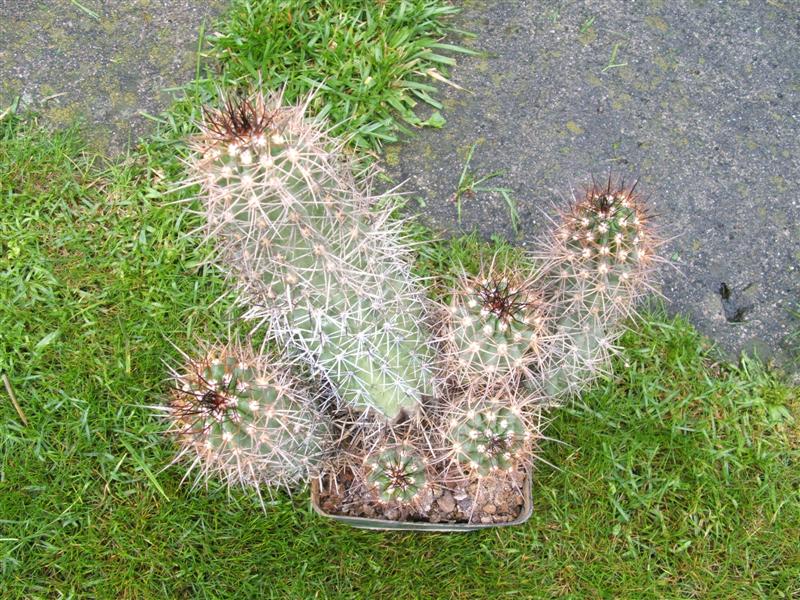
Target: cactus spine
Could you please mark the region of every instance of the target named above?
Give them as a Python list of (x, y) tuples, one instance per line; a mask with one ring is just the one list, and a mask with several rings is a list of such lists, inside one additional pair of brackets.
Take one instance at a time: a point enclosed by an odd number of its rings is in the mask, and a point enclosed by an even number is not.
[(170, 404), (165, 409), (170, 425), (169, 431), (176, 436), (181, 447), (179, 458), (189, 457), (191, 461), (190, 472), (196, 465), (200, 469), (199, 480), (217, 474), (230, 484), (257, 485), (263, 483), (272, 487), (292, 488), (316, 474), (333, 444), (329, 426), (318, 408), (321, 398), (292, 374), (293, 365), (272, 357), (256, 357), (251, 349), (235, 345), (213, 347), (199, 359), (189, 358), (181, 371), (172, 371), (173, 389)]
[(256, 95), (247, 100), (229, 101), (221, 111), (207, 111), (202, 133), (194, 142), (195, 156), (190, 165), (201, 187), (208, 235), (223, 247), (218, 264), (237, 281), (240, 299), (249, 309), (245, 316), (269, 325), (272, 334), (311, 360), (316, 372), (329, 380), (342, 404), (352, 409), (393, 419), (404, 413), (414, 414), (425, 395), (433, 394), (431, 337), (425, 324), (428, 312), (420, 283), (410, 272), (409, 248), (397, 222), (387, 222), (394, 206), (374, 207), (383, 197), (372, 197), (368, 191), (372, 175), (362, 173), (358, 184), (352, 174), (358, 166), (343, 153), (341, 143), (328, 138), (318, 124), (306, 119), (303, 107), (280, 106), (281, 98)]
[(442, 416), (445, 444), (449, 451), (451, 461), (460, 471), (483, 477), (509, 472), (530, 463), (532, 449), (538, 433), (539, 400), (524, 396), (516, 385), (511, 387), (502, 385), (487, 388), (478, 386), (459, 391), (449, 398)]
[(442, 320), (443, 355), (451, 373), (455, 373), (459, 384), (470, 384), (480, 380), (485, 384), (506, 376), (530, 375), (533, 368), (538, 369), (545, 357), (545, 349), (549, 343), (549, 319), (540, 295), (535, 289), (536, 279), (524, 274), (517, 274), (496, 269), (493, 263), (475, 278), (463, 273), (456, 286), (447, 313)]

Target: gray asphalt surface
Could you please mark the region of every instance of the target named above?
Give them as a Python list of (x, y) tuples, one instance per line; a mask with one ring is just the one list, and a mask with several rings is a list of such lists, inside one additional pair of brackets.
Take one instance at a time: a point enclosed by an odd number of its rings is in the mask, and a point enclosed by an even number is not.
[(209, 28), (213, 17), (229, 4), (225, 0), (0, 0), (0, 112), (17, 97), (22, 106), (36, 109), (51, 123), (66, 126), (82, 119), (86, 124), (87, 137), (94, 148), (117, 153), (153, 126), (141, 113), (157, 114), (170, 104), (171, 95), (162, 90), (192, 81), (195, 72), (197, 41), (204, 18)]
[(461, 59), (451, 78), (465, 90), (445, 90), (446, 122), (441, 131), (429, 130), (387, 152), (391, 173), (424, 200), (423, 220), (450, 233), (462, 230), (514, 237), (504, 200), (497, 194), (484, 193), (463, 201), (463, 222), (459, 227), (452, 198), (470, 145), (477, 143), (471, 166), (478, 175), (504, 169), (505, 175), (486, 184), (513, 189), (521, 219), (521, 243), (532, 244), (546, 223), (540, 211), (566, 199), (594, 176), (602, 180), (611, 173), (640, 181), (639, 188), (650, 201), (663, 235), (673, 237), (664, 250), (677, 269), (665, 269), (663, 291), (671, 311), (683, 313), (733, 359), (744, 349), (796, 371), (786, 335), (799, 324), (789, 315), (800, 299), (800, 3), (787, 0), (714, 1), (682, 0), (491, 1), (467, 2), (456, 26), (477, 33), (476, 39), (461, 41), (486, 55)]

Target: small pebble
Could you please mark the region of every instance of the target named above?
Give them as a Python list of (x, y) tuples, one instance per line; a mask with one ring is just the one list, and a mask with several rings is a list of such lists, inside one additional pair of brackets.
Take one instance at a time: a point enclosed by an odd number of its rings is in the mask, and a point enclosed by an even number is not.
[(483, 512), (487, 514), (492, 515), (496, 513), (497, 509), (495, 505), (491, 504), (487, 504), (483, 506)]
[(441, 497), (436, 501), (440, 509), (444, 513), (449, 513), (455, 510), (456, 505), (455, 500), (453, 494), (446, 490)]
[(417, 504), (423, 507), (428, 507), (422, 510), (428, 511), (432, 502), (436, 497), (435, 493), (430, 487), (426, 487), (419, 495), (417, 499)]
[(492, 518), (488, 516), (482, 516), (480, 520), (482, 524), (488, 524), (492, 522)]
[(472, 509), (473, 504), (471, 498), (466, 498), (457, 502), (458, 506), (460, 510), (468, 514)]

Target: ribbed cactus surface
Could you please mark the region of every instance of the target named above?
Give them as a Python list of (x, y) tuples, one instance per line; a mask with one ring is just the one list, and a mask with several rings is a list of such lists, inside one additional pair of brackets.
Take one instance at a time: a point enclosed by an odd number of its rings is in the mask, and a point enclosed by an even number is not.
[(477, 277), (463, 276), (454, 291), (445, 322), (444, 336), (444, 349), (446, 357), (455, 370), (461, 371), (466, 378), (502, 376), (511, 372), (524, 370), (541, 358), (542, 344), (547, 335), (547, 320), (542, 303), (531, 282), (512, 274), (490, 272)]
[(383, 198), (369, 195), (370, 174), (353, 175), (358, 166), (344, 154), (340, 144), (327, 137), (319, 124), (307, 119), (301, 106), (280, 106), (280, 99), (255, 96), (247, 100), (229, 101), (224, 109), (207, 112), (202, 134), (194, 141), (195, 157), (190, 166), (201, 185), (207, 235), (222, 247), (218, 264), (237, 280), (241, 301), (249, 307), (246, 316), (270, 325), (271, 333), (310, 359), (317, 372), (331, 381), (332, 387), (345, 406), (361, 411), (375, 411), (388, 418), (415, 412), (424, 396), (433, 393), (430, 338), (426, 323), (426, 301), (419, 281), (410, 272), (409, 250), (399, 223), (388, 221), (394, 206), (376, 206)]
[(232, 484), (265, 484), (269, 486), (290, 488), (306, 480), (315, 473), (332, 445), (330, 429), (319, 409), (320, 399), (310, 386), (304, 383), (293, 374), (291, 364), (268, 356), (256, 357), (251, 350), (238, 346), (216, 346), (198, 359), (188, 359), (182, 370), (173, 372), (173, 390), (170, 404), (166, 408), (166, 416), (170, 423), (170, 432), (176, 436), (182, 448), (181, 455), (190, 458), (191, 467), (199, 466), (201, 478), (216, 474)]
[(556, 243), (549, 254), (556, 266), (552, 274), (558, 282), (559, 292), (558, 300), (574, 307), (582, 314), (597, 314), (608, 322), (631, 314), (637, 300), (649, 291), (648, 282), (651, 274), (655, 241), (647, 225), (647, 216), (638, 197), (632, 189), (612, 186), (610, 181), (606, 189), (593, 187), (563, 215), (561, 223), (555, 232)]
[(558, 397), (574, 394), (608, 368), (608, 359), (620, 332), (619, 322), (634, 313), (636, 302), (650, 290), (655, 258), (654, 250), (659, 243), (648, 226), (648, 218), (640, 199), (633, 188), (613, 184), (610, 179), (605, 187), (593, 186), (563, 214), (555, 231), (545, 242), (545, 256), (550, 265), (549, 278), (551, 301), (560, 315), (557, 326), (559, 343), (554, 350), (560, 361), (544, 376), (544, 389), (550, 396)]
[(538, 433), (538, 419), (541, 412), (539, 399), (521, 389), (516, 382), (506, 381), (502, 384), (485, 387), (477, 385), (456, 391), (445, 399), (441, 417), (442, 437), (446, 454), (458, 471), (482, 477), (507, 471), (529, 464), (532, 445)]
[(412, 447), (408, 445), (401, 444), (382, 448), (376, 450), (366, 458), (365, 465), (368, 470), (367, 481), (368, 486), (375, 491), (381, 501), (386, 502), (397, 501), (403, 503), (411, 502), (424, 488), (427, 483), (426, 464), (422, 456)]

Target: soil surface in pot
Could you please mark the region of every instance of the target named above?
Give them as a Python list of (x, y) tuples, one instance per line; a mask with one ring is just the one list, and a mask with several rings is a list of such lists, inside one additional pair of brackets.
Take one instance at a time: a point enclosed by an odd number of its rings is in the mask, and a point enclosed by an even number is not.
[(352, 475), (339, 475), (335, 483), (328, 475), (320, 486), (319, 499), (320, 507), (327, 513), (351, 517), (410, 522), (492, 524), (510, 523), (520, 516), (524, 502), (523, 487), (526, 483), (524, 470), (502, 475), (502, 476), (454, 482), (427, 488), (413, 501), (407, 504), (381, 502), (362, 486), (354, 485)]

